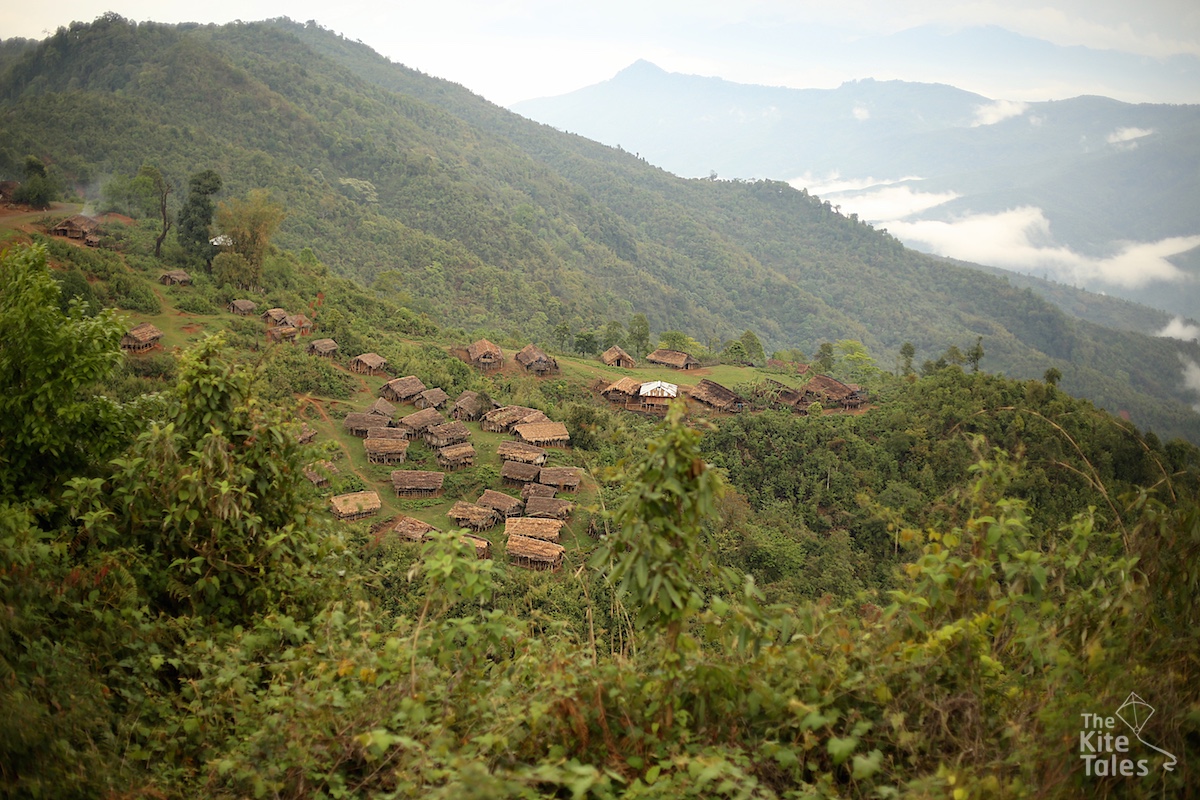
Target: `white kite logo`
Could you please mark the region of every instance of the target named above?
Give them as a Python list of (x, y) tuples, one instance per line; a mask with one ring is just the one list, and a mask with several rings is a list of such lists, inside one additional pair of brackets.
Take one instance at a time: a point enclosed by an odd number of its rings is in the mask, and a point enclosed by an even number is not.
[(1171, 771), (1177, 762), (1176, 756), (1145, 741), (1141, 736), (1141, 732), (1146, 723), (1156, 710), (1135, 693), (1131, 692), (1125, 701), (1118, 709), (1116, 714), (1133, 732), (1140, 743), (1166, 756), (1170, 760), (1163, 765), (1164, 770)]

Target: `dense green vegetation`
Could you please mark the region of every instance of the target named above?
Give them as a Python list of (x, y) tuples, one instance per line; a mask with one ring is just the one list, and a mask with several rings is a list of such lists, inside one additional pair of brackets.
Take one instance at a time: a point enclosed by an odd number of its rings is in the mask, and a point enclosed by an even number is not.
[[(134, 24), (110, 14), (90, 24), (72, 24), (36, 47), (8, 46), (0, 86), (0, 175), (19, 177), (26, 155), (35, 154), (72, 190), (93, 197), (111, 181), (130, 180), (146, 165), (162, 171), (176, 189), (168, 198), (176, 209), (188, 201), (187, 181), (211, 169), (225, 186), (214, 202), (238, 200), (261, 188), (287, 209), (278, 242), (296, 251), (306, 246), (335, 271), (381, 289), (405, 307), (460, 327), (549, 341), (560, 327), (599, 341), (606, 326), (643, 313), (656, 330), (678, 330), (716, 351), (751, 327), (769, 350), (792, 346), (811, 354), (822, 342), (855, 339), (882, 357), (911, 341), (920, 361), (985, 337), (985, 369), (1025, 378), (1040, 377), (1051, 366), (1062, 373), (1062, 386), (1165, 436), (1200, 440), (1200, 424), (1181, 376), (1181, 356), (1200, 362), (1200, 346), (1107, 329), (1070, 318), (1026, 289), (905, 250), (889, 237), (780, 182), (680, 180), (625, 153), (531, 123), (454, 86), (398, 65), (316, 26), (280, 21), (219, 27)], [(201, 258), (194, 235), (187, 249), (168, 237), (163, 256), (181, 264)], [(225, 264), (231, 275), (247, 274), (243, 266)]]

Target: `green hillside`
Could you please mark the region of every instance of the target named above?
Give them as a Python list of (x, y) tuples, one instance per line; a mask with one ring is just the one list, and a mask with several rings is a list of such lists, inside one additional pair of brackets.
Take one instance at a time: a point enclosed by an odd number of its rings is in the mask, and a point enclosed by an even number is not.
[(69, 188), (92, 201), (115, 175), (133, 175), (143, 163), (156, 164), (179, 188), (198, 170), (215, 169), (224, 179), (223, 199), (266, 187), (288, 212), (277, 242), (295, 250), (307, 247), (324, 263), (421, 315), (466, 330), (548, 341), (557, 327), (585, 333), (644, 313), (655, 331), (677, 329), (714, 346), (752, 328), (770, 349), (796, 346), (811, 356), (822, 342), (858, 339), (885, 365), (907, 340), (916, 346), (917, 363), (983, 338), (985, 370), (1038, 378), (1050, 367), (1061, 371), (1063, 387), (1158, 433), (1200, 441), (1200, 422), (1182, 381), (1180, 356), (1200, 361), (1200, 347), (1074, 321), (1026, 289), (907, 251), (894, 240), (781, 183), (681, 180), (626, 153), (530, 122), (450, 84), (401, 66), (317, 26), (280, 21), (222, 26), (140, 24), (109, 16), (90, 24), (72, 24), (35, 48), (7, 47), (0, 85), (0, 176), (18, 177), (26, 154), (38, 155)]

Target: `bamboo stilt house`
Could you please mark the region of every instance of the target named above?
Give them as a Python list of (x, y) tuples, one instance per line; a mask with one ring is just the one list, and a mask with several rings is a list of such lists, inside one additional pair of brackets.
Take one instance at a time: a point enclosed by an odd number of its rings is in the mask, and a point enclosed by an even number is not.
[(149, 323), (141, 323), (133, 328), (124, 335), (120, 341), (120, 348), (124, 351), (134, 353), (141, 353), (149, 351), (156, 346), (164, 334), (160, 329)]
[(500, 474), (505, 484), (522, 486), (537, 481), (541, 468), (536, 465), (528, 464), (516, 461), (505, 461)]
[(473, 366), (484, 371), (489, 371), (501, 368), (503, 364), (503, 353), (498, 346), (486, 339), (481, 339), (467, 347), (468, 362)]
[(474, 446), (469, 443), (461, 443), (441, 448), (437, 452), (437, 459), (439, 466), (451, 471), (467, 467), (474, 466), (476, 454)]
[(553, 519), (522, 517), (511, 517), (505, 520), (505, 536), (513, 536), (524, 537), (557, 543), (560, 538), (560, 532), (565, 523), (560, 520)]
[(567, 446), (570, 440), (570, 436), (565, 424), (558, 422), (525, 423), (513, 427), (513, 433), (524, 443), (540, 447), (555, 446)]
[(496, 451), (498, 457), (503, 461), (517, 461), (528, 464), (543, 465), (547, 459), (548, 452), (543, 448), (516, 441), (506, 441), (499, 444)]
[(625, 351), (618, 345), (613, 345), (600, 356), (601, 360), (605, 365), (626, 368), (632, 368), (636, 366), (636, 360)]
[(539, 473), (538, 482), (542, 484), (555, 487), (559, 491), (575, 492), (579, 488), (582, 472), (581, 468), (571, 467), (542, 467)]
[(435, 409), (430, 408), (418, 411), (403, 417), (398, 421), (398, 426), (409, 432), (409, 438), (416, 438), (423, 434), (427, 429), (446, 423), (446, 419)]
[(525, 370), (539, 376), (544, 376), (558, 372), (559, 368), (556, 360), (532, 343), (525, 347), (515, 355), (515, 360), (523, 366)]
[(387, 364), (386, 359), (373, 352), (358, 355), (351, 360), (349, 367), (351, 371), (359, 374), (374, 375), (378, 375), (383, 374)]
[(701, 364), (696, 358), (685, 352), (667, 349), (658, 349), (646, 356), (646, 362), (666, 366), (676, 369), (687, 370), (700, 368)]
[(400, 428), (383, 425), (381, 417), (377, 427), (369, 427), (366, 438), (371, 439), (389, 439), (408, 440), (407, 432)]
[(259, 317), (271, 328), (284, 325), (288, 314), (285, 309), (276, 307), (265, 311)]
[(339, 520), (354, 520), (361, 519), (376, 513), (381, 509), (382, 505), (378, 494), (373, 491), (363, 491), (332, 497), (330, 501), (333, 513)]
[(441, 448), (465, 442), (470, 438), (470, 431), (463, 422), (456, 420), (428, 428), (424, 431), (424, 438), (429, 447)]
[(506, 406), (495, 409), (484, 414), (481, 423), (481, 427), (484, 431), (493, 432), (507, 432), (515, 425), (520, 423), (532, 415), (543, 413), (535, 409), (518, 406)]
[(494, 509), (462, 501), (457, 501), (446, 514), (458, 525), (477, 531), (484, 531), (500, 523), (501, 517)]
[(343, 421), (343, 428), (352, 435), (362, 438), (366, 438), (371, 427), (381, 427), (381, 418), (376, 415), (359, 412), (352, 412), (347, 414)]
[(441, 388), (434, 387), (425, 390), (414, 398), (414, 404), (418, 409), (435, 408), (439, 409), (445, 406), (449, 400), (449, 395)]
[(562, 520), (567, 520), (574, 509), (574, 503), (566, 500), (543, 497), (531, 497), (526, 502), (524, 513), (526, 517)]
[(306, 335), (312, 332), (313, 324), (312, 320), (304, 314), (293, 314), (286, 317), (284, 324), (296, 328), (301, 335)]
[(505, 518), (520, 515), (523, 504), (521, 499), (488, 488), (477, 500), (476, 504), (494, 509)]
[(380, 389), (379, 396), (392, 402), (409, 402), (415, 397), (426, 390), (426, 386), (418, 377), (411, 375), (389, 381)]
[(299, 332), (295, 327), (285, 325), (272, 327), (267, 330), (267, 340), (273, 342), (295, 342)]
[(326, 338), (311, 341), (306, 348), (308, 354), (332, 359), (338, 348), (337, 343), (332, 339)]
[(716, 410), (734, 413), (740, 412), (746, 408), (747, 402), (731, 390), (717, 383), (707, 379), (703, 379), (688, 392), (692, 398)]
[(537, 571), (556, 571), (562, 568), (564, 549), (561, 545), (522, 536), (509, 536), (506, 542), (506, 550), (510, 563), (520, 567)]
[(485, 410), (491, 410), (490, 406), (485, 409), (485, 402), (479, 393), (471, 390), (464, 390), (456, 400), (450, 413), (451, 418), (463, 421), (474, 421), (481, 418)]
[(428, 538), (428, 534), (438, 530), (435, 526), (412, 517), (400, 515), (392, 526), (390, 530), (403, 540), (419, 543)]
[(164, 285), (177, 285), (184, 286), (191, 285), (192, 279), (188, 272), (178, 269), (166, 272), (160, 276), (159, 282)]
[(391, 473), (391, 480), (397, 497), (434, 497), (441, 493), (445, 476), (443, 472), (438, 472), (414, 470), (396, 470)]
[(527, 502), (534, 497), (546, 498), (553, 498), (557, 490), (552, 486), (534, 482), (525, 484), (521, 490), (521, 498)]
[(403, 463), (406, 458), (406, 453), (410, 442), (405, 439), (379, 438), (366, 438), (364, 442), (364, 448), (366, 452), (368, 461), (375, 464), (393, 465)]
[(253, 313), (257, 307), (256, 303), (247, 299), (238, 299), (231, 302), (228, 307), (230, 313), (243, 316), (247, 316)]
[(377, 416), (389, 421), (392, 420), (396, 412), (395, 407), (384, 398), (379, 398), (374, 401), (372, 405), (366, 409), (365, 413)]

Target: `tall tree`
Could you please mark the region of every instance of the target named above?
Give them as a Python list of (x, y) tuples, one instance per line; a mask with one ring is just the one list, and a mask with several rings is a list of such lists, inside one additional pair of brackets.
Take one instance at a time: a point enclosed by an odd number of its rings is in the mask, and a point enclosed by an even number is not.
[(25, 158), (24, 169), (24, 181), (13, 197), (16, 202), (23, 203), (40, 210), (48, 209), (58, 193), (53, 181), (49, 175), (45, 165), (37, 156), (30, 155)]
[(906, 341), (901, 347), (900, 352), (901, 360), (901, 374), (908, 375), (913, 372), (912, 365), (915, 354), (915, 346), (910, 342)]
[(178, 214), (177, 221), (177, 237), (186, 254), (202, 260), (209, 266), (217, 250), (211, 243), (211, 227), (215, 211), (212, 196), (221, 190), (223, 183), (219, 174), (211, 169), (196, 173), (189, 178), (188, 195)]
[(627, 342), (634, 355), (639, 357), (643, 356), (650, 351), (650, 327), (646, 315), (639, 313), (631, 317), (628, 327), (628, 333)]
[(249, 264), (254, 274), (261, 283), (261, 268), (270, 240), (286, 216), (286, 212), (281, 205), (273, 202), (265, 189), (251, 190), (245, 199), (234, 199), (219, 204), (216, 213), (217, 227), (230, 242), (222, 247), (243, 256)]
[(745, 350), (747, 360), (752, 363), (758, 365), (762, 365), (766, 360), (764, 349), (757, 335), (751, 330), (747, 329), (740, 337), (740, 341)]
[(982, 346), (982, 337), (978, 336), (976, 343), (966, 352), (966, 361), (972, 366), (972, 372), (978, 372), (980, 368), (980, 363), (984, 355), (984, 350)]
[(146, 191), (152, 199), (157, 213), (161, 220), (162, 229), (156, 239), (154, 254), (156, 258), (161, 257), (161, 248), (172, 225), (168, 207), (168, 198), (174, 188), (158, 168), (152, 165), (143, 165), (139, 171), (137, 181), (143, 184)]

